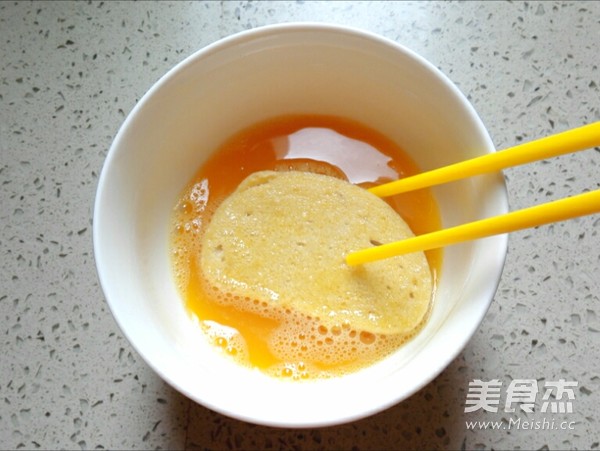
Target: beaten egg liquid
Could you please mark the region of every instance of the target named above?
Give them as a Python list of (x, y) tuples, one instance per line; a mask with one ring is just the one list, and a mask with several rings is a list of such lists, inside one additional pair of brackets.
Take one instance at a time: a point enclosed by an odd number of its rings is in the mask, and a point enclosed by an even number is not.
[[(353, 329), (348, 323), (327, 328), (317, 319), (286, 310), (280, 310), (258, 299), (241, 298), (217, 292), (203, 281), (199, 260), (203, 229), (220, 203), (250, 174), (264, 170), (295, 170), (310, 171), (338, 177), (360, 186), (367, 187), (419, 173), (415, 163), (394, 143), (382, 135), (358, 123), (337, 117), (310, 115), (294, 115), (280, 117), (258, 124), (235, 135), (213, 154), (197, 173), (181, 195), (174, 211), (170, 245), (175, 278), (188, 309), (197, 317), (203, 330), (214, 345), (240, 362), (278, 377), (302, 379), (337, 376), (363, 368), (389, 355), (410, 337), (403, 335), (377, 335)], [(391, 197), (386, 200), (402, 217), (417, 235), (440, 229), (440, 220), (437, 205), (429, 188)], [(426, 256), (432, 272), (434, 288), (441, 264), (442, 250), (426, 251)]]

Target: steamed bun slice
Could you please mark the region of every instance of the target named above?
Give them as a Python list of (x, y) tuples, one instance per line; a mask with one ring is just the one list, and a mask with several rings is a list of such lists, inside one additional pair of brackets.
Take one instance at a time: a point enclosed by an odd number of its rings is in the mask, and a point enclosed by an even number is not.
[(265, 301), (272, 306), (295, 311), (319, 320), (329, 326), (347, 324), (357, 330), (387, 334), (407, 334), (420, 325), (428, 311), (432, 294), (432, 277), (424, 253), (413, 253), (359, 266), (347, 266), (345, 256), (352, 251), (413, 236), (407, 224), (387, 203), (363, 189), (335, 177), (305, 172), (282, 172), (264, 171), (250, 175), (216, 210), (203, 236), (200, 265), (207, 282), (221, 292), (236, 297)]

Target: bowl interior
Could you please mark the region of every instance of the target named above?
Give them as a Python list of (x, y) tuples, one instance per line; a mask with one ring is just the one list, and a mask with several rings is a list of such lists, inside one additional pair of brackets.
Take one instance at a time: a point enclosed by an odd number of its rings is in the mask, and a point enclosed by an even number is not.
[[(167, 245), (169, 218), (179, 192), (210, 154), (230, 135), (260, 120), (288, 113), (330, 114), (354, 119), (389, 136), (410, 154), (423, 171), (495, 150), (476, 113), (455, 87), (428, 62), (398, 45), (368, 33), (326, 25), (297, 24), (267, 27), (235, 35), (199, 51), (174, 68), (149, 91), (130, 114), (115, 139), (102, 172), (95, 206), (94, 237), (98, 272), (109, 306), (127, 338), (150, 366), (168, 382), (194, 400), (230, 416), (257, 423), (281, 426), (313, 426), (339, 423), (375, 413), (413, 394), (443, 370), (464, 346), (482, 320), (495, 291), (506, 253), (506, 236), (495, 237), (446, 248), (432, 316), (420, 334), (392, 356), (377, 365), (347, 377), (308, 383), (292, 383), (275, 380), (241, 367), (219, 356), (199, 338), (198, 329), (186, 312), (171, 277)], [(444, 227), (508, 211), (503, 178), (497, 173), (452, 183), (435, 189)]]

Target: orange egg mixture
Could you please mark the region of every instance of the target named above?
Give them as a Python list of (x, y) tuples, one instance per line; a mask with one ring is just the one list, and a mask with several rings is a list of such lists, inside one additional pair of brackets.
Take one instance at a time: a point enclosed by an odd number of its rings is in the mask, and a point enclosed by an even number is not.
[[(327, 328), (315, 318), (300, 315), (289, 310), (281, 311), (261, 300), (235, 297), (216, 291), (205, 283), (198, 265), (203, 227), (209, 222), (215, 209), (248, 175), (261, 170), (299, 170), (331, 175), (365, 187), (408, 176), (420, 172), (413, 161), (394, 143), (379, 133), (353, 121), (338, 117), (310, 115), (295, 115), (276, 118), (253, 126), (235, 135), (216, 151), (200, 169), (182, 193), (174, 210), (170, 247), (176, 282), (188, 308), (196, 317), (211, 342), (241, 363), (261, 370), (271, 375), (293, 379), (308, 379), (343, 375), (365, 367), (389, 355), (410, 337), (395, 335), (376, 335), (354, 329), (348, 324)], [(440, 218), (436, 203), (430, 190), (424, 189), (386, 199), (417, 235), (440, 229)], [(442, 250), (433, 250), (426, 253), (435, 286), (442, 259)]]

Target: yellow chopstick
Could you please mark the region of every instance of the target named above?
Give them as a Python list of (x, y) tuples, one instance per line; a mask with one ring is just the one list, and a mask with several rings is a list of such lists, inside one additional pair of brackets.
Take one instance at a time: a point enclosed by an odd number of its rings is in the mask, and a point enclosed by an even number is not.
[(347, 255), (346, 262), (350, 265), (357, 265), (412, 252), (428, 250), (462, 242), (510, 232), (595, 213), (600, 212), (600, 189), (563, 199), (489, 218), (391, 243), (386, 244), (353, 252)]
[[(510, 232), (595, 213), (600, 212), (600, 189), (567, 198), (505, 214), (387, 244), (352, 252), (345, 257), (348, 265), (357, 265), (408, 253), (428, 250), (462, 242)], [(368, 189), (375, 195), (384, 197), (495, 171), (600, 145), (600, 121), (591, 124), (520, 145), (498, 152), (462, 162)]]
[(370, 192), (380, 197), (385, 197), (461, 179), (476, 175), (499, 171), (506, 168), (585, 149), (600, 145), (600, 121), (512, 147), (495, 153), (489, 154), (395, 181), (369, 188)]

